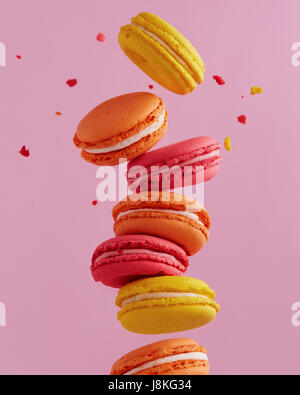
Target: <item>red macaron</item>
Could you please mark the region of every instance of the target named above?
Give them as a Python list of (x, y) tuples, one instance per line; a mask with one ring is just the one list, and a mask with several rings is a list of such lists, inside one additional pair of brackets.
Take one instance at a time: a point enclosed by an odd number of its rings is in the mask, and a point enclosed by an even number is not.
[(183, 274), (187, 269), (189, 262), (188, 258), (184, 250), (177, 245), (169, 241), (154, 236), (142, 235), (129, 235), (117, 237), (106, 241), (97, 247), (93, 255), (91, 269), (93, 277), (96, 282), (101, 282), (109, 287), (120, 288), (129, 282), (147, 277), (162, 276), (178, 276)]
[(194, 138), (170, 145), (144, 154), (128, 163), (127, 174), (127, 178), (129, 186), (132, 191), (137, 192), (148, 190), (170, 190), (181, 187), (198, 184), (204, 181), (208, 181), (215, 177), (219, 170), (221, 159), (220, 151), (221, 145), (212, 137), (203, 136)]

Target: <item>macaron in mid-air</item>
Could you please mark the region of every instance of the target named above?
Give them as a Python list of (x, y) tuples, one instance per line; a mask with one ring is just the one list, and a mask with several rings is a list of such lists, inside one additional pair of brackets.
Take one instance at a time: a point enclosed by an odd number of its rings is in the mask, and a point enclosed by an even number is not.
[(183, 95), (192, 91), (203, 81), (205, 68), (203, 61), (194, 46), (177, 30), (161, 18), (151, 13), (143, 12), (131, 19), (131, 24), (126, 25), (121, 28), (119, 36), (119, 44), (126, 55), (143, 71), (154, 80), (172, 92)]
[(154, 146), (163, 136), (167, 129), (167, 113), (164, 103), (160, 98), (153, 94), (145, 92), (136, 92), (116, 97), (106, 101), (93, 109), (82, 119), (78, 126), (73, 140), (75, 145), (82, 149), (81, 156), (87, 161), (99, 165), (118, 165), (121, 158), (130, 160), (139, 156)]
[(93, 255), (91, 269), (93, 277), (96, 281), (115, 288), (119, 288), (132, 281), (142, 278), (167, 275), (181, 275), (186, 271), (189, 261), (187, 256), (182, 248), (171, 242), (160, 238), (147, 235), (130, 235), (113, 238), (107, 241), (98, 246)]
[(111, 375), (208, 375), (210, 367), (208, 360), (206, 349), (193, 340), (185, 338), (179, 338), (175, 339), (169, 339), (153, 343), (139, 348), (130, 352), (115, 362), (111, 370)]
[[(208, 181), (215, 177), (219, 170), (221, 159), (220, 151), (221, 145), (213, 138), (206, 136), (201, 136), (173, 144), (144, 154), (128, 163), (127, 179), (131, 189), (136, 192), (148, 190), (155, 188), (158, 190), (171, 190), (175, 188), (198, 184), (204, 181)], [(141, 174), (136, 170), (142, 165), (147, 171), (147, 175)], [(138, 178), (135, 174), (139, 174)]]
[(118, 318), (124, 328), (134, 333), (147, 334), (155, 334), (177, 332), (196, 328), (206, 324), (214, 319), (219, 310), (219, 305), (214, 301), (215, 293), (207, 284), (200, 280), (182, 276), (161, 276), (163, 277), (146, 278), (129, 283), (120, 289), (115, 304), (121, 308), (118, 314)]
[(143, 193), (130, 195), (118, 203), (113, 209), (113, 217), (115, 221), (114, 228), (114, 233), (118, 236), (133, 234), (147, 234), (163, 238), (171, 241), (181, 246), (189, 256), (198, 252), (206, 243), (209, 236), (210, 220), (210, 216), (201, 204), (194, 199), (176, 193), (163, 191), (159, 192)]

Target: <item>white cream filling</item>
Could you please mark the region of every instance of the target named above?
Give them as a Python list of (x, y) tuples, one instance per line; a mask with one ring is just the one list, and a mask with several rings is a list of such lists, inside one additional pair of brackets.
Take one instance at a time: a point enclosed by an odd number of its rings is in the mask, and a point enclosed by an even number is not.
[(134, 23), (132, 23), (130, 24), (138, 28), (144, 32), (146, 34), (152, 38), (156, 41), (170, 53), (186, 70), (188, 70), (191, 75), (194, 76), (194, 72), (190, 66), (175, 52), (172, 48), (157, 36), (153, 33), (149, 31), (143, 27)]
[(138, 133), (116, 144), (116, 145), (104, 148), (92, 149), (84, 149), (84, 151), (95, 154), (98, 154), (111, 152), (123, 149), (137, 142), (143, 138), (148, 136), (156, 131), (164, 124), (166, 112), (167, 111), (163, 110), (163, 113), (150, 125)]
[(171, 363), (179, 361), (187, 360), (208, 361), (208, 359), (207, 354), (200, 352), (191, 352), (189, 353), (185, 353), (166, 357), (157, 359), (146, 363), (142, 365), (123, 374), (124, 375), (132, 375), (144, 370), (148, 369), (164, 364)]
[(121, 305), (122, 309), (125, 305), (132, 303), (141, 301), (154, 299), (171, 298), (190, 297), (194, 297), (208, 299), (208, 297), (203, 295), (194, 293), (174, 292), (152, 292), (150, 293), (140, 294), (127, 298), (123, 300)]
[(162, 256), (172, 260), (174, 262), (181, 265), (181, 263), (173, 256), (169, 254), (145, 249), (124, 249), (120, 254), (117, 250), (112, 251), (108, 251), (102, 254), (96, 259), (96, 263), (101, 260), (104, 259), (112, 257), (119, 256), (134, 254), (149, 254), (158, 256)]
[(202, 155), (199, 156), (194, 158), (191, 160), (184, 162), (180, 163), (181, 166), (189, 165), (194, 163), (199, 162), (204, 160), (209, 159), (216, 156), (220, 156), (220, 150), (215, 150), (208, 154)]
[(142, 209), (130, 210), (123, 212), (120, 213), (117, 218), (117, 221), (123, 216), (131, 213), (138, 212), (152, 211), (153, 212), (161, 212), (175, 214), (184, 216), (194, 220), (198, 223), (204, 226), (204, 224), (202, 223), (197, 215), (193, 213), (185, 211), (170, 210), (162, 209), (156, 209), (152, 208), (154, 209)]

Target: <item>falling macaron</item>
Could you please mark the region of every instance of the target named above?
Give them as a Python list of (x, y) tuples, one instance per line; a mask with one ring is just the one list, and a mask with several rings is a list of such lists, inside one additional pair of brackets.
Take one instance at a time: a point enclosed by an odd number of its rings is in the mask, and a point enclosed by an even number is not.
[(120, 28), (119, 43), (126, 56), (150, 77), (165, 88), (175, 93), (183, 95), (192, 91), (203, 81), (205, 68), (202, 58), (192, 44), (178, 31), (168, 23), (161, 18), (151, 13), (143, 12), (131, 19), (131, 23)]
[[(171, 190), (175, 188), (182, 188), (186, 186), (199, 184), (204, 181), (208, 181), (215, 177), (219, 171), (221, 160), (220, 145), (214, 138), (206, 136), (202, 136), (180, 142), (155, 150), (146, 153), (128, 163), (127, 179), (129, 186), (132, 191), (137, 192), (154, 189), (159, 190)], [(140, 167), (145, 168), (144, 174), (140, 172)]]
[(147, 235), (129, 235), (114, 238), (106, 241), (97, 247), (93, 255), (91, 270), (95, 281), (115, 288), (119, 288), (132, 281), (142, 278), (169, 275), (182, 275), (186, 270), (188, 266), (189, 260), (185, 252), (182, 248), (171, 242), (160, 238)]
[(82, 119), (77, 128), (76, 134), (73, 139), (75, 145), (82, 150), (81, 155), (85, 160), (99, 166), (104, 165), (117, 165), (121, 159), (130, 160), (139, 156), (154, 146), (163, 136), (167, 129), (167, 113), (163, 101), (155, 95), (147, 92), (136, 92), (116, 97), (106, 101), (93, 109)]
[(219, 305), (214, 301), (215, 293), (207, 284), (200, 280), (188, 277), (180, 276), (163, 276), (158, 277), (142, 279), (130, 283), (121, 288), (116, 299), (116, 305), (121, 308), (118, 314), (118, 318), (124, 328), (131, 332), (143, 334), (157, 334), (177, 332), (193, 329), (207, 324), (213, 320), (219, 311)]
[(208, 375), (210, 367), (206, 349), (193, 340), (186, 338), (177, 338), (159, 341), (139, 348), (128, 353), (115, 362), (111, 370), (111, 375)]
[(159, 192), (143, 193), (130, 195), (126, 198), (120, 201), (113, 209), (112, 215), (115, 221), (114, 228), (114, 233), (118, 236), (133, 234), (147, 234), (163, 238), (171, 241), (181, 246), (189, 256), (194, 255), (203, 248), (209, 238), (210, 218), (209, 214), (201, 204), (192, 198), (171, 192)]

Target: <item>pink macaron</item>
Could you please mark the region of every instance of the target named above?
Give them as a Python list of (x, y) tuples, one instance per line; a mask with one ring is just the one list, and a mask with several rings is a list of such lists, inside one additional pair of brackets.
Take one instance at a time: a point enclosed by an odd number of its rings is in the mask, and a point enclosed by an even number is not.
[(189, 262), (188, 258), (184, 250), (177, 245), (169, 241), (154, 236), (142, 235), (129, 235), (117, 237), (106, 241), (97, 247), (93, 255), (91, 269), (93, 277), (96, 282), (101, 282), (109, 287), (120, 288), (127, 283), (141, 278), (159, 276), (178, 276), (183, 274), (187, 269)]
[(201, 136), (170, 145), (144, 154), (128, 163), (127, 174), (127, 178), (129, 186), (132, 191), (137, 192), (148, 190), (170, 190), (181, 187), (198, 184), (204, 181), (208, 181), (215, 177), (219, 170), (221, 159), (220, 150), (221, 146), (213, 137)]

